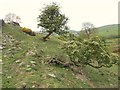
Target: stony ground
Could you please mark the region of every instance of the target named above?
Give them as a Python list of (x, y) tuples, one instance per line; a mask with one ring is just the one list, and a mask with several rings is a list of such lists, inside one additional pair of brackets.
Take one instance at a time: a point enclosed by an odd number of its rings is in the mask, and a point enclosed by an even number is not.
[(53, 64), (49, 64), (48, 61), (52, 59), (53, 57), (57, 57), (63, 61), (67, 60), (65, 55), (61, 50), (59, 47), (61, 43), (61, 41), (54, 36), (51, 36), (50, 40), (46, 42), (43, 42), (40, 38), (44, 37), (42, 36), (44, 35), (40, 34), (34, 37), (29, 36), (20, 31), (20, 27), (10, 26), (12, 25), (7, 25), (3, 27), (2, 41), (3, 39), (1, 46), (2, 44), (1, 50), (3, 50), (2, 58), (3, 60), (2, 65), (3, 69), (2, 76), (3, 81), (2, 86), (5, 87), (22, 87), (49, 88), (95, 88), (99, 87), (108, 88), (113, 87), (111, 88), (117, 87), (118, 81), (118, 66), (116, 65), (108, 69), (104, 68), (97, 70), (93, 68), (88, 66), (84, 67), (82, 72), (80, 73), (77, 71), (80, 69), (73, 68), (74, 70), (71, 69), (67, 67), (68, 68), (61, 67)]

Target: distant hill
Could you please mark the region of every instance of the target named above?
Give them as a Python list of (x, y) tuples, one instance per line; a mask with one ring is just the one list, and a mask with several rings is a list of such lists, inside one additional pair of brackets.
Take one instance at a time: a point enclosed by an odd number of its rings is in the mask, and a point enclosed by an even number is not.
[[(105, 37), (118, 37), (118, 25), (120, 29), (120, 25), (116, 24), (110, 24), (112, 25), (108, 25), (102, 26), (97, 28), (97, 31), (98, 35)], [(81, 31), (72, 30), (68, 30), (69, 32), (75, 34), (75, 35), (79, 33)], [(36, 33), (40, 33), (40, 31), (37, 32), (36, 30)], [(55, 33), (52, 35), (57, 35)]]
[(78, 34), (80, 31), (73, 30), (69, 30), (69, 32), (74, 34)]
[[(99, 36), (110, 38), (110, 37), (113, 38), (119, 37), (118, 34), (118, 30), (120, 27), (120, 25), (116, 24), (111, 24), (113, 25), (107, 25), (99, 27), (96, 29)], [(74, 34), (77, 34), (81, 31), (72, 30), (70, 30), (68, 31)]]
[(100, 27), (96, 30), (98, 30), (98, 34), (101, 36), (106, 37), (117, 37), (118, 35), (118, 27), (120, 27), (120, 25), (116, 24), (111, 24), (113, 25), (108, 25)]

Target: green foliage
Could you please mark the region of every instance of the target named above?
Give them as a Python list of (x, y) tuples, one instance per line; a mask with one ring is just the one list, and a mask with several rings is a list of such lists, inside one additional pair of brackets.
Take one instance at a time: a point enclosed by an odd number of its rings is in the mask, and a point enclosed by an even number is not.
[(49, 5), (46, 5), (43, 9), (42, 11), (41, 9), (41, 14), (39, 15), (37, 19), (38, 19), (38, 27), (40, 27), (40, 25), (43, 29), (45, 31), (51, 34), (52, 33), (54, 32), (58, 34), (62, 34), (62, 31), (63, 33), (66, 28), (67, 30), (67, 26), (66, 26), (68, 19), (65, 15), (60, 12), (60, 8), (59, 5), (55, 4), (57, 3), (53, 3)]
[(58, 39), (62, 40), (62, 41), (75, 40), (77, 38), (75, 34), (68, 32), (67, 33), (59, 36)]
[(81, 39), (77, 40), (78, 39), (74, 40), (70, 40), (65, 42), (63, 46), (64, 47), (62, 47), (69, 57), (70, 57), (71, 61), (75, 63), (75, 65), (79, 66), (83, 65), (81, 66), (87, 65), (91, 66), (95, 68), (107, 67), (111, 67), (113, 63), (114, 65), (118, 59), (117, 56), (116, 56), (113, 54), (109, 52), (108, 47), (107, 47), (105, 42), (103, 41), (98, 37), (92, 37), (92, 38), (80, 40)]

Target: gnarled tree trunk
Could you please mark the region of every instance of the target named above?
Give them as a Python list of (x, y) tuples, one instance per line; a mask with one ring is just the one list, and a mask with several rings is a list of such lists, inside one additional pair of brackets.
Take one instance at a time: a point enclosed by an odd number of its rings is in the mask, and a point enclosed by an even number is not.
[(49, 37), (53, 32), (49, 32), (49, 34), (48, 34), (44, 37), (43, 38), (44, 41), (47, 41), (47, 37), (48, 39)]

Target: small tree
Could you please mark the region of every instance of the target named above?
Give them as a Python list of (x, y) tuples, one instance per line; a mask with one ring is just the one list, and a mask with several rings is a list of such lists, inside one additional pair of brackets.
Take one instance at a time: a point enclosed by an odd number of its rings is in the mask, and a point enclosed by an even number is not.
[(53, 4), (47, 5), (42, 9), (44, 10), (41, 10), (41, 14), (37, 17), (39, 18), (37, 18), (39, 23), (38, 22), (38, 27), (42, 26), (40, 27), (42, 27), (44, 31), (48, 32), (48, 34), (44, 37), (43, 38), (44, 40), (48, 40), (46, 39), (49, 38), (50, 35), (54, 32), (57, 34), (62, 34), (62, 32), (64, 32), (67, 27), (66, 26), (68, 19), (65, 15), (60, 12), (60, 7), (55, 3), (51, 3)]
[(20, 22), (21, 18), (13, 13), (9, 13), (5, 16), (4, 20), (5, 22), (10, 23), (14, 22), (18, 23), (22, 22), (21, 21)]
[(83, 29), (82, 33), (86, 34), (87, 38), (90, 38), (90, 35), (94, 33), (95, 32), (95, 28), (93, 24), (89, 22), (86, 22), (82, 24), (82, 31)]

